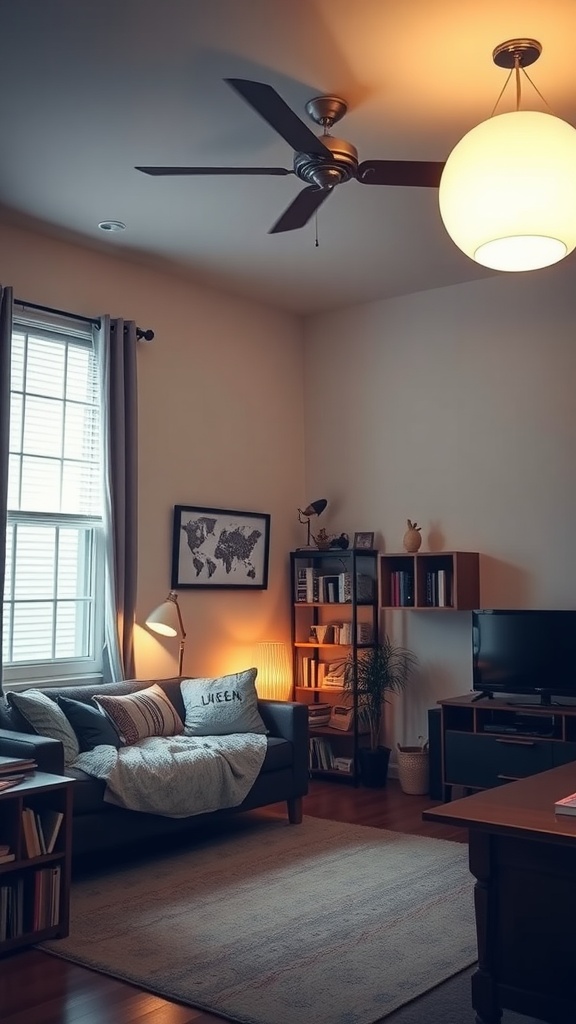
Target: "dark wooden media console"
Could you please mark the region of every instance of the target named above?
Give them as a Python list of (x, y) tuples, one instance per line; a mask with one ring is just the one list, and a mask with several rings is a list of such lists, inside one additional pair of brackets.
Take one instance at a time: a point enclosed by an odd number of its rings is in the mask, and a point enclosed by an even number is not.
[(477, 693), (439, 701), (441, 709), (441, 750), (443, 793), (445, 800), (449, 800), (454, 786), (463, 787), (468, 790), (487, 789), (539, 773), (560, 765), (576, 761), (576, 706), (523, 704), (519, 696), (508, 701), (502, 698), (478, 698)]

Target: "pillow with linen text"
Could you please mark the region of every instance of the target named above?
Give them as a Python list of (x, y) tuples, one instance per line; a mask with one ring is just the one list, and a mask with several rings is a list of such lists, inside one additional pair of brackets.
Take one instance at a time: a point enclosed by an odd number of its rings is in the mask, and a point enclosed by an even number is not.
[(57, 697), (57, 703), (66, 716), (76, 735), (81, 752), (88, 751), (99, 745), (109, 745), (119, 748), (122, 744), (120, 737), (110, 718), (100, 708), (84, 702), (64, 697)]
[(184, 725), (178, 713), (161, 687), (157, 683), (149, 687), (127, 695), (95, 695), (92, 699), (111, 719), (124, 743), (129, 746), (149, 736), (172, 736), (184, 732)]
[(7, 695), (8, 703), (17, 709), (37, 734), (58, 740), (62, 743), (64, 752), (64, 761), (66, 765), (71, 764), (80, 753), (79, 743), (75, 733), (66, 716), (57, 703), (41, 691), (33, 689), (20, 692), (10, 691)]
[(181, 690), (186, 713), (184, 731), (185, 735), (194, 736), (224, 735), (236, 733), (266, 734), (267, 730), (265, 724), (260, 715), (257, 704), (258, 699), (255, 684), (257, 669), (251, 668), (242, 672), (214, 678), (197, 678), (181, 681)]

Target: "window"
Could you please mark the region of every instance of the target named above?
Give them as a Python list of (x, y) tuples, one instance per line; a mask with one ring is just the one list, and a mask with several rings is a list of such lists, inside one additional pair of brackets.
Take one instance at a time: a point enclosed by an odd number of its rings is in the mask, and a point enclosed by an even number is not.
[(48, 317), (36, 321), (15, 318), (12, 339), (10, 430), (6, 570), (3, 613), (3, 669), (6, 683), (87, 677), (100, 673), (104, 618), (103, 499), (100, 448), (100, 396), (97, 360), (92, 327)]

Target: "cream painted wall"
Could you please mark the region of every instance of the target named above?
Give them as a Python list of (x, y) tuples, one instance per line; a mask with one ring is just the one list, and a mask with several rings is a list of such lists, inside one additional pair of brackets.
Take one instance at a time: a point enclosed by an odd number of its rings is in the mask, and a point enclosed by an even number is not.
[(136, 644), (137, 673), (141, 678), (170, 676), (177, 671), (177, 642), (158, 638), (143, 627), (146, 614), (166, 597), (170, 583), (172, 509), (176, 503), (271, 513), (270, 586), (266, 591), (220, 590), (181, 590), (179, 599), (188, 635), (184, 671), (190, 674), (214, 674), (241, 669), (253, 663), (255, 641), (265, 639), (289, 639), (286, 554), (302, 537), (295, 512), (304, 492), (304, 449), (301, 323), (295, 317), (215, 291), (197, 287), (183, 279), (120, 259), (113, 251), (108, 255), (9, 225), (0, 226), (0, 281), (13, 285), (16, 297), (90, 316), (105, 313), (135, 319), (139, 326), (155, 330), (155, 341), (138, 346), (139, 417), (139, 569)]
[[(422, 525), (423, 549), (469, 550), (481, 552), (481, 603), (486, 607), (576, 608), (574, 541), (576, 526), (576, 301), (574, 261), (532, 274), (496, 276), (483, 281), (360, 306), (310, 319), (306, 328), (305, 386), (308, 490), (331, 499), (324, 524), (329, 532), (375, 530), (380, 551), (400, 551), (407, 517)], [(409, 689), (388, 711), (386, 737), (389, 742), (415, 743), (418, 734), (427, 735), (426, 711), (438, 698), (467, 692), (471, 686), (470, 614), (396, 611), (386, 615), (385, 629), (416, 652), (421, 663)]]

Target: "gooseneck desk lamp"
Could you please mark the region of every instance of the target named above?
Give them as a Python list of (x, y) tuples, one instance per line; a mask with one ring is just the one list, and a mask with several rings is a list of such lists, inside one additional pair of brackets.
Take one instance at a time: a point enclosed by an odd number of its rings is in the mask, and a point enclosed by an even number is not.
[[(299, 522), (307, 525), (307, 541), (304, 547), (307, 548), (312, 548), (311, 541), (311, 532), (310, 521), (312, 517), (321, 515), (326, 508), (328, 503), (326, 499), (320, 499), (311, 503), (303, 510), (298, 507), (298, 512)], [(299, 548), (298, 550), (302, 550), (305, 548)]]

